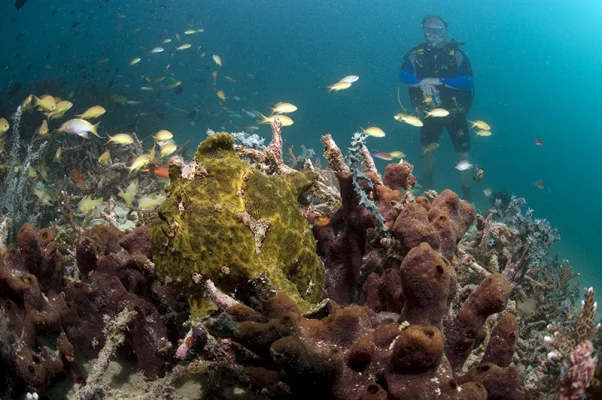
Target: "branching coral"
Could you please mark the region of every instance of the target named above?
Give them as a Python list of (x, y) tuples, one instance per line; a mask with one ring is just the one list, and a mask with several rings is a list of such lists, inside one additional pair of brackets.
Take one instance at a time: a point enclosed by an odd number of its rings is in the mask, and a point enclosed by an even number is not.
[(593, 349), (591, 345), (591, 341), (600, 328), (600, 323), (595, 322), (597, 304), (594, 300), (594, 288), (585, 289), (585, 299), (575, 319), (568, 319), (560, 325), (553, 323), (547, 326), (550, 336), (545, 337), (545, 344), (542, 349), (547, 347), (550, 351), (545, 355), (541, 353), (538, 357), (538, 366), (529, 372), (526, 377), (527, 388), (529, 392), (536, 393), (546, 392), (550, 393), (559, 392), (562, 399), (579, 399), (589, 385), (594, 375), (597, 360), (593, 355)]
[(526, 252), (528, 265), (525, 266), (525, 270), (531, 267), (545, 263), (545, 259), (551, 246), (561, 238), (556, 229), (551, 227), (550, 223), (545, 219), (533, 218), (534, 211), (529, 208), (523, 213), (522, 207), (526, 204), (526, 199), (512, 196), (508, 204), (504, 206), (503, 202), (499, 199), (496, 200), (495, 205), (497, 211), (493, 217), (493, 221), (497, 223), (503, 224), (518, 231), (522, 243), (522, 247), (515, 249), (519, 253)]
[[(20, 134), (21, 119), (22, 115), (21, 106), (19, 106), (13, 117), (12, 142), (8, 171), (0, 195), (0, 215), (10, 216), (11, 222), (10, 226), (11, 232), (8, 239), (15, 240), (18, 230), (25, 223), (37, 223), (37, 216), (34, 207), (36, 199), (33, 193), (31, 181), (29, 178), (29, 168), (34, 161), (39, 158), (48, 142), (39, 143), (32, 141), (27, 147), (25, 157), (23, 161), (21, 161), (20, 149), (22, 145)], [(18, 173), (16, 167), (19, 166)]]

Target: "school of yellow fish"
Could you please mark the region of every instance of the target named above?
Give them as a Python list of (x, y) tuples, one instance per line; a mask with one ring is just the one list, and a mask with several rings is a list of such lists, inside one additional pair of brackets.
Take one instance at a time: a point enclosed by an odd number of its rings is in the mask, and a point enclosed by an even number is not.
[[(44, 140), (53, 139), (53, 135), (65, 134), (78, 136), (85, 139), (90, 139), (90, 133), (101, 139), (107, 139), (105, 143), (107, 149), (99, 157), (97, 162), (101, 165), (111, 165), (110, 146), (124, 146), (134, 144), (137, 139), (132, 133), (118, 133), (104, 137), (98, 133), (99, 122), (93, 125), (89, 120), (96, 120), (106, 113), (106, 109), (99, 105), (91, 106), (83, 112), (64, 122), (53, 130), (49, 126), (52, 120), (63, 118), (67, 112), (73, 107), (72, 103), (55, 96), (45, 94), (38, 97), (32, 94), (27, 97), (21, 104), (21, 113), (39, 111), (46, 116), (35, 134)], [(130, 165), (126, 167), (130, 174), (137, 172), (152, 162), (156, 163), (173, 154), (178, 148), (172, 133), (167, 130), (159, 130), (153, 137), (154, 141), (152, 147), (148, 151), (132, 160)], [(165, 199), (164, 195), (151, 194), (140, 198), (134, 202), (138, 188), (137, 183), (134, 185), (130, 184), (125, 192), (121, 191), (119, 193), (129, 207), (143, 210), (156, 208)], [(86, 195), (77, 204), (76, 213), (87, 213), (105, 204), (102, 198), (94, 198), (90, 195)], [(10, 128), (10, 124), (6, 118), (0, 118), (0, 150), (4, 151), (6, 133)], [(30, 165), (28, 174), (31, 179), (41, 175), (43, 179), (47, 181), (47, 172), (45, 166), (36, 168)], [(49, 205), (50, 196), (37, 186), (33, 193), (45, 204)], [(55, 160), (60, 162), (63, 149), (59, 146), (55, 153)], [(159, 154), (155, 153), (157, 145), (159, 149)]]
[[(46, 94), (40, 96), (29, 95), (22, 104), (22, 112), (37, 110), (46, 116), (36, 132), (41, 138), (50, 138), (52, 133), (59, 134), (75, 135), (85, 139), (91, 139), (90, 133), (104, 142), (107, 148), (98, 158), (98, 164), (105, 166), (112, 166), (111, 147), (134, 145), (138, 140), (134, 134), (120, 132), (102, 135), (98, 131), (100, 123), (96, 121), (106, 113), (106, 109), (99, 105), (92, 106), (51, 130), (53, 120), (63, 119), (73, 106), (71, 93), (67, 100)], [(142, 154), (134, 158), (127, 167), (128, 175), (134, 174), (146, 167), (174, 154), (178, 148), (172, 133), (166, 130), (159, 130), (153, 137), (153, 145)], [(283, 127), (291, 126), (295, 121), (288, 115), (298, 110), (297, 106), (288, 102), (278, 102), (271, 107), (269, 115), (256, 112), (247, 114), (258, 117), (257, 124), (272, 124), (277, 119)], [(134, 179), (124, 191), (120, 190), (118, 194), (130, 208), (151, 209), (161, 204), (165, 197), (161, 195), (152, 195), (136, 200), (138, 189), (138, 182)], [(168, 37), (162, 40), (160, 44), (148, 50), (147, 57), (154, 58), (165, 52), (167, 47), (171, 46), (171, 57), (194, 47), (191, 42), (182, 43), (182, 36), (176, 32), (177, 45), (171, 45), (173, 40)], [(213, 54), (212, 59), (217, 67), (211, 74), (213, 79), (213, 90), (221, 104), (225, 104), (228, 98), (224, 90), (218, 87), (218, 77), (225, 66), (221, 55)], [(423, 120), (408, 112), (399, 101), (399, 90), (397, 99), (404, 112), (393, 115), (394, 119), (414, 127), (423, 127)], [(335, 83), (327, 86), (328, 93), (348, 90), (360, 78), (356, 75), (348, 75)], [(94, 199), (90, 194), (79, 200), (78, 211), (86, 213), (103, 205), (103, 198)], [(483, 120), (469, 121), (476, 136), (484, 137), (492, 135), (490, 125)], [(150, 78), (145, 76), (140, 91), (152, 92), (156, 85), (166, 80), (166, 76), (161, 75)], [(383, 152), (375, 152), (372, 156), (384, 160), (403, 159), (407, 155), (399, 150)], [(0, 151), (4, 151), (6, 134), (10, 127), (9, 121), (5, 118), (0, 118)], [(360, 129), (364, 134), (377, 138), (386, 137), (385, 132), (376, 125)], [(425, 118), (443, 118), (449, 116), (449, 111), (442, 108), (436, 108), (426, 112)], [(113, 94), (110, 99), (119, 104), (138, 105), (142, 103), (138, 100), (130, 100), (119, 94)], [(143, 56), (135, 56), (129, 61), (128, 68), (137, 68), (145, 63)], [(170, 75), (169, 82), (162, 86), (167, 89), (176, 89), (183, 83)], [(205, 31), (201, 28), (184, 30), (183, 35), (192, 39), (194, 35)], [(434, 151), (439, 147), (439, 143), (432, 143), (422, 148), (422, 155)], [(62, 148), (58, 147), (55, 154), (55, 160), (60, 161), (62, 154)], [(238, 80), (223, 74), (224, 80), (235, 84)], [(41, 200), (45, 198), (46, 193), (36, 193)], [(104, 58), (94, 63), (103, 63), (109, 60)], [(30, 176), (38, 174), (33, 167)], [(200, 57), (205, 57), (205, 52), (201, 51)], [(427, 98), (425, 102), (431, 101)]]

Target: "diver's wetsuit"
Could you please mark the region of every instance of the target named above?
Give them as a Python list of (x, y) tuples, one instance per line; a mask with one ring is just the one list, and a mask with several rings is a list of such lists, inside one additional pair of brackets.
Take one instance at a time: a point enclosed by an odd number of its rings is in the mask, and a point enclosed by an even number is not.
[[(472, 104), (474, 83), (472, 69), (467, 55), (458, 47), (462, 44), (452, 40), (441, 49), (432, 49), (424, 42), (409, 51), (404, 57), (404, 62), (399, 76), (401, 81), (409, 85), (418, 85), (423, 78), (438, 78), (444, 84), (435, 87), (439, 92), (441, 103), (438, 107), (448, 110), (451, 115), (441, 118), (430, 117), (423, 120), (424, 125), (421, 129), (421, 145), (425, 147), (434, 142), (438, 142), (444, 127), (446, 128), (456, 152), (468, 152), (470, 148), (470, 138), (466, 116)], [(420, 86), (409, 86), (409, 92), (412, 103), (417, 112), (429, 110), (433, 107), (426, 102)]]

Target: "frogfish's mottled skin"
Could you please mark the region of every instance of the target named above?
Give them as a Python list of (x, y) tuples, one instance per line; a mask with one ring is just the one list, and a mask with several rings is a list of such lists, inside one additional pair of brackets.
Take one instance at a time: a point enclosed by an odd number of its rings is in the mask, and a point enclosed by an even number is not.
[(176, 284), (189, 295), (193, 317), (201, 317), (215, 307), (204, 292), (206, 279), (212, 280), (219, 289), (239, 299), (246, 299), (250, 294), (250, 280), (266, 275), (275, 290), (282, 291), (291, 297), (302, 310), (307, 310), (321, 298), (324, 281), (324, 267), (316, 252), (316, 245), (311, 229), (302, 215), (297, 198), (312, 185), (315, 176), (308, 172), (269, 176), (253, 168), (235, 155), (232, 136), (219, 132), (201, 143), (193, 159), (198, 165), (194, 178), (182, 177), (182, 166), (170, 165), (170, 183), (166, 190), (167, 198), (160, 208), (161, 221), (154, 225), (151, 232), (151, 245), (156, 271), (161, 278)]

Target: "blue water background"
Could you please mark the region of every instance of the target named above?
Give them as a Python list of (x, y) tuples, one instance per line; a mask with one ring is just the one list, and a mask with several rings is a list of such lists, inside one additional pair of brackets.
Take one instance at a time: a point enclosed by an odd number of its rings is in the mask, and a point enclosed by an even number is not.
[[(296, 124), (283, 130), (285, 139), (299, 154), (301, 144), (321, 152), (320, 136), (329, 131), (342, 148), (348, 146), (350, 135), (361, 126), (379, 125), (388, 134), (384, 139), (369, 138), (369, 148), (380, 151), (403, 150), (420, 177), (418, 129), (394, 121), (393, 115), (401, 111), (397, 103), (398, 72), (403, 54), (422, 40), (419, 22), (426, 13), (440, 13), (449, 23), (451, 37), (464, 42), (475, 72), (476, 96), (470, 118), (488, 120), (494, 133), (490, 138), (473, 138), (472, 161), (485, 169), (486, 177), (473, 190), (476, 204), (486, 209), (488, 202), (481, 190), (487, 187), (525, 197), (537, 217), (549, 219), (559, 230), (563, 240), (554, 248), (582, 274), (581, 285), (602, 287), (599, 259), (602, 186), (600, 155), (602, 148), (602, 62), (601, 5), (596, 1), (381, 1), (377, 0), (211, 1), (52, 1), (30, 0), (19, 12), (7, 1), (0, 5), (2, 48), (0, 55), (0, 89), (20, 80), (24, 85), (17, 102), (26, 96), (28, 83), (51, 77), (64, 77), (68, 83), (62, 96), (81, 85), (77, 62), (93, 72), (97, 90), (87, 94), (97, 101), (78, 104), (76, 95), (74, 111), (82, 111), (93, 104), (104, 104), (109, 111), (102, 121), (109, 134), (121, 128), (111, 113), (122, 122), (133, 114), (131, 106), (112, 104), (107, 95), (117, 93), (144, 102), (136, 110), (165, 113), (163, 119), (138, 125), (142, 136), (154, 133), (160, 127), (173, 131), (181, 144), (185, 140), (202, 141), (206, 128), (234, 130), (253, 123), (240, 109), (268, 111), (276, 101), (290, 101), (300, 108), (292, 116)], [(438, 151), (437, 189), (460, 189), (453, 152), (445, 133)], [(182, 95), (164, 89), (161, 96), (139, 90), (143, 77), (163, 74), (167, 63), (174, 78), (183, 82)], [(349, 74), (359, 75), (359, 81), (346, 91), (328, 94), (326, 87)], [(229, 97), (225, 105), (244, 118), (235, 119), (219, 106), (215, 91), (220, 89)], [(171, 56), (177, 32), (194, 48)], [(217, 69), (210, 55), (219, 54), (225, 63), (213, 88), (211, 72)], [(148, 56), (148, 51), (168, 36), (174, 39), (162, 54)], [(185, 115), (195, 106), (205, 116), (193, 126)], [(205, 32), (184, 38), (184, 29), (204, 27)], [(144, 58), (137, 66), (126, 67), (133, 57)], [(540, 179), (547, 186), (542, 191), (532, 184)], [(96, 66), (89, 63), (107, 57), (109, 62)], [(269, 126), (263, 126), (259, 132), (269, 139)], [(536, 147), (534, 140), (543, 137), (544, 147)], [(234, 77), (236, 84), (224, 80), (223, 75)], [(116, 81), (112, 89), (105, 88), (110, 79)], [(409, 104), (404, 90), (401, 101)], [(15, 41), (18, 33), (26, 35)]]

